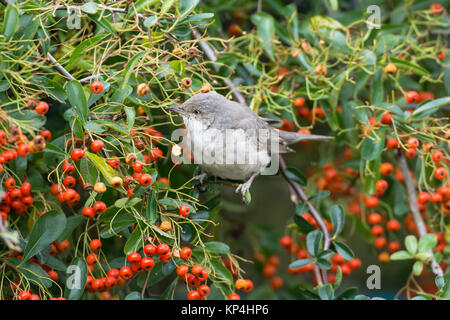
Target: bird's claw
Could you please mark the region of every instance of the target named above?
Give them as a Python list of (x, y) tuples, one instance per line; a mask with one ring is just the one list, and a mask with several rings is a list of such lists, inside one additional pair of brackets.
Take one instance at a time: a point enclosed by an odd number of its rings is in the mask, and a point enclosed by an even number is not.
[(244, 203), (244, 204), (248, 205), (249, 203), (247, 199), (247, 193), (249, 190), (251, 185), (251, 181), (248, 181), (239, 185), (238, 186), (235, 191), (237, 193), (241, 193), (242, 199), (242, 200)]
[(203, 185), (205, 180), (206, 180), (208, 176), (207, 173), (204, 172), (200, 174), (193, 177), (193, 179), (198, 180), (201, 186), (202, 185)]

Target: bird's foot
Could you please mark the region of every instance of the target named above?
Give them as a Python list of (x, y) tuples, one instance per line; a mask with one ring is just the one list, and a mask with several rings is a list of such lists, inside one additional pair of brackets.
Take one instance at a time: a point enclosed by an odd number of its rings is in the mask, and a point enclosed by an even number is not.
[(209, 177), (208, 176), (207, 173), (204, 172), (200, 174), (193, 177), (193, 179), (198, 180), (201, 186), (202, 185), (203, 185), (205, 180)]
[(247, 205), (249, 204), (250, 200), (250, 195), (249, 190), (251, 186), (252, 182), (252, 180), (248, 180), (248, 181), (238, 186), (235, 191), (237, 193), (241, 193), (243, 203)]

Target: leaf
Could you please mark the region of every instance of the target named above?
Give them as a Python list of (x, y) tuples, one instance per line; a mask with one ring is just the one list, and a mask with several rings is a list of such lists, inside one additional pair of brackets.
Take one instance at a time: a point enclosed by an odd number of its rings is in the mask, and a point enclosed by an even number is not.
[(333, 205), (331, 209), (331, 218), (333, 227), (334, 237), (335, 237), (340, 234), (344, 226), (345, 220), (345, 215), (343, 209), (340, 205)]
[(318, 230), (314, 230), (314, 231), (309, 232), (306, 237), (306, 246), (309, 253), (314, 257), (319, 253), (320, 247), (322, 240), (323, 236), (322, 232)]
[(128, 131), (129, 129), (130, 131), (133, 127), (135, 120), (136, 112), (134, 107), (126, 107), (124, 108), (127, 118)]
[(378, 69), (375, 73), (372, 79), (371, 88), (371, 93), (370, 91), (371, 97), (371, 104), (374, 105), (378, 105), (382, 103), (384, 99), (384, 90), (382, 78), (382, 70)]
[(95, 14), (98, 10), (98, 4), (94, 2), (90, 2), (85, 5), (81, 7), (81, 10), (86, 13), (91, 14)]
[(85, 288), (87, 277), (88, 272), (87, 271), (87, 265), (85, 259), (77, 257), (70, 264), (68, 268), (68, 273), (69, 277), (72, 276), (71, 281), (69, 286), (69, 279), (67, 280), (65, 288), (65, 292), (64, 296), (69, 300), (79, 300), (83, 293)]
[(64, 240), (69, 238), (73, 231), (84, 219), (85, 218), (81, 215), (76, 215), (78, 216), (73, 216), (66, 219), (66, 224), (64, 229), (58, 237), (59, 242), (60, 241), (64, 241)]
[(117, 33), (115, 31), (109, 22), (103, 16), (100, 12), (98, 12), (94, 14), (88, 14), (87, 17), (93, 21), (102, 28), (112, 34), (113, 34)]
[(51, 287), (52, 283), (50, 278), (48, 274), (37, 264), (33, 262), (29, 261), (21, 260), (15, 258), (7, 260), (17, 267), (17, 270), (22, 273), (24, 277), (28, 279), (28, 280), (38, 286), (43, 286), (47, 288)]
[(25, 248), (24, 253), (23, 260), (27, 261), (43, 249), (48, 246), (54, 241), (55, 241), (64, 229), (66, 224), (66, 219), (65, 215), (55, 210), (52, 210), (39, 217), (34, 225), (30, 235), (29, 239)]
[(417, 276), (420, 276), (422, 274), (423, 268), (424, 267), (422, 262), (420, 261), (416, 261), (413, 266), (413, 274)]
[(123, 249), (124, 254), (127, 255), (133, 252), (135, 252), (139, 250), (142, 246), (143, 245), (142, 232), (141, 228), (137, 225), (136, 226), (134, 230), (126, 242)]
[(134, 291), (130, 293), (125, 297), (125, 300), (142, 300), (142, 298), (140, 292), (136, 291)]
[(378, 158), (381, 154), (383, 150), (384, 146), (384, 133), (383, 131), (381, 135), (379, 130), (379, 136), (375, 141), (369, 138), (366, 138), (363, 143), (362, 148), (361, 155), (363, 159), (368, 160), (374, 160)]
[(161, 261), (157, 262), (151, 271), (149, 278), (148, 285), (148, 286), (152, 286), (158, 283), (169, 275), (174, 271), (176, 267), (171, 259), (168, 263), (162, 263)]
[(211, 258), (211, 263), (213, 267), (215, 276), (221, 279), (227, 283), (225, 284), (232, 285), (233, 283), (233, 278), (230, 272), (223, 264), (220, 260), (216, 258)]
[(157, 218), (157, 203), (156, 199), (155, 194), (154, 192), (150, 192), (147, 197), (146, 208), (144, 217), (152, 224), (156, 222)]
[(143, 23), (145, 27), (150, 28), (154, 25), (155, 25), (158, 20), (157, 16), (151, 16), (147, 18), (146, 18)]
[(333, 243), (336, 249), (337, 253), (343, 258), (348, 261), (352, 260), (354, 258), (354, 254), (352, 250), (345, 244), (341, 242), (335, 241)]
[(319, 258), (316, 260), (316, 264), (320, 269), (324, 270), (328, 270), (332, 268), (332, 264), (328, 261), (324, 259)]
[(85, 153), (87, 157), (88, 160), (100, 171), (107, 181), (110, 181), (112, 177), (114, 177), (116, 174), (113, 168), (112, 168), (106, 163), (105, 159), (93, 153), (86, 151)]
[(314, 262), (313, 260), (309, 259), (299, 259), (289, 264), (289, 269), (297, 269), (307, 265)]
[(294, 218), (293, 217), (295, 223), (299, 228), (302, 233), (306, 235), (307, 234), (312, 231), (315, 230), (314, 226), (311, 225), (307, 220), (302, 217), (298, 215), (295, 215)]
[(71, 80), (66, 86), (66, 90), (69, 102), (75, 110), (76, 114), (83, 125), (86, 123), (88, 114), (88, 106), (87, 101), (82, 85), (76, 80)]
[(5, 41), (9, 41), (12, 35), (14, 34), (18, 27), (19, 21), (19, 12), (17, 8), (10, 4), (8, 4), (5, 11), (3, 24), (2, 33), (5, 37)]
[(414, 111), (412, 115), (412, 120), (414, 121), (421, 120), (432, 114), (440, 108), (450, 104), (450, 97), (445, 97), (437, 99), (430, 101), (426, 101), (418, 106)]
[(199, 4), (200, 0), (180, 0), (178, 6), (181, 16), (185, 16), (189, 14), (192, 10), (194, 10), (197, 5)]
[(348, 288), (341, 293), (336, 299), (338, 300), (342, 300), (350, 298), (358, 292), (358, 288), (354, 287), (350, 287), (352, 288)]
[(166, 13), (172, 6), (175, 2), (175, 0), (167, 0), (165, 1), (164, 1), (161, 7), (161, 9), (160, 13)]
[(315, 194), (314, 194), (308, 198), (308, 201), (318, 201), (326, 198), (330, 195), (330, 191), (326, 190), (327, 191), (322, 191)]
[(297, 169), (292, 167), (290, 168), (286, 168), (285, 173), (286, 177), (291, 180), (303, 186), (306, 186), (307, 181), (303, 174)]
[(330, 9), (334, 11), (338, 10), (338, 0), (326, 0), (327, 4)]
[(424, 252), (428, 251), (432, 249), (436, 246), (437, 242), (437, 238), (435, 234), (431, 233), (427, 234), (426, 234), (420, 237), (418, 245), (418, 251), (420, 252)]
[(397, 260), (403, 260), (412, 259), (413, 257), (411, 254), (404, 250), (400, 250), (400, 251), (395, 252), (390, 256), (390, 260), (396, 261)]
[(417, 240), (415, 236), (413, 235), (409, 235), (405, 237), (405, 246), (408, 252), (412, 255), (416, 254), (417, 250)]
[(391, 62), (395, 64), (397, 67), (405, 69), (412, 69), (412, 71), (416, 74), (424, 76), (428, 75), (431, 73), (429, 71), (422, 67), (412, 63), (405, 60), (402, 60), (394, 57), (390, 57)]
[(125, 89), (128, 84), (130, 76), (134, 71), (134, 69), (137, 63), (147, 52), (145, 51), (141, 51), (141, 52), (133, 56), (128, 62), (126, 67), (124, 71), (125, 72), (124, 77), (123, 81), (122, 79), (121, 89)]
[(322, 300), (333, 300), (334, 298), (334, 291), (331, 285), (332, 284), (326, 284), (318, 287), (318, 291), (319, 295)]
[(212, 253), (221, 254), (226, 254), (230, 253), (230, 248), (227, 244), (220, 242), (214, 241), (209, 242), (205, 243), (205, 250)]
[(262, 43), (264, 49), (271, 60), (274, 60), (273, 48), (275, 35), (275, 22), (274, 18), (270, 15), (264, 12), (259, 12), (252, 15), (251, 18), (252, 23), (257, 26), (257, 33)]
[(179, 278), (180, 277), (176, 277), (169, 286), (165, 289), (160, 298), (162, 300), (173, 300), (176, 286)]

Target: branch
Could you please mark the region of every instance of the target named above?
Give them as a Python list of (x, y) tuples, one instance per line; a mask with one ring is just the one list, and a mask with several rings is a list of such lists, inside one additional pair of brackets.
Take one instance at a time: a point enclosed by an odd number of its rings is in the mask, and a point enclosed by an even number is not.
[[(418, 207), (417, 196), (414, 183), (405, 157), (403, 153), (399, 152), (397, 156), (397, 162), (402, 174), (407, 190), (409, 202), (409, 206), (411, 210), (413, 218), (417, 227), (418, 232), (420, 237), (421, 237), (427, 233), (425, 224), (423, 220)], [(443, 271), (440, 266), (435, 259), (432, 250), (430, 250), (431, 258), (432, 256), (431, 265), (433, 273), (437, 276), (443, 276)]]
[[(232, 93), (239, 103), (246, 105), (247, 105), (245, 98), (237, 89), (235, 84), (228, 78), (224, 80), (224, 83), (230, 88)], [(208, 58), (210, 60), (213, 62), (217, 61), (217, 56), (213, 49), (211, 47), (206, 41), (200, 39), (199, 44), (200, 47)], [(195, 37), (198, 41), (201, 37), (199, 33), (196, 29), (192, 29), (192, 32)], [(217, 69), (217, 66), (214, 67)]]
[(69, 80), (77, 80), (59, 63), (58, 63), (56, 59), (49, 53), (47, 53), (47, 56), (50, 61), (54, 64), (56, 69), (65, 77)]
[[(328, 250), (330, 248), (331, 240), (330, 236), (329, 231), (324, 221), (319, 213), (315, 208), (309, 201), (303, 189), (300, 185), (288, 178), (285, 172), (286, 170), (286, 164), (283, 158), (280, 155), (280, 171), (283, 177), (287, 182), (289, 186), (290, 191), (295, 193), (294, 196), (291, 192), (291, 199), (295, 199), (297, 202), (297, 197), (304, 203), (308, 206), (310, 212), (318, 225), (324, 236), (324, 250)], [(322, 270), (323, 283), (328, 283), (328, 278), (326, 270)]]

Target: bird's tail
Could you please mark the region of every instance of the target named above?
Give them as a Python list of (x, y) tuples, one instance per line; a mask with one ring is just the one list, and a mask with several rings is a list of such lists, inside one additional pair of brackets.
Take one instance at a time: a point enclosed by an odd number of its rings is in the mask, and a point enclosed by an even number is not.
[(334, 139), (334, 137), (328, 136), (319, 135), (305, 134), (300, 134), (295, 132), (291, 132), (282, 130), (279, 130), (279, 132), (281, 140), (282, 140), (288, 144), (291, 144), (306, 140), (329, 140)]

